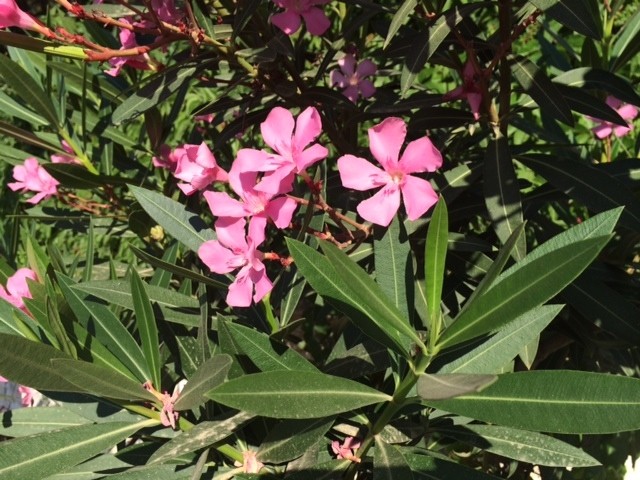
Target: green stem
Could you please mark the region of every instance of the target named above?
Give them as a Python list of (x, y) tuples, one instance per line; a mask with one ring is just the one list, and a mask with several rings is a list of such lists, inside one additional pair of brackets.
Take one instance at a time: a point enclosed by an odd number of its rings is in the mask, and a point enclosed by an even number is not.
[(86, 167), (88, 171), (97, 176), (99, 173), (93, 165), (87, 156), (82, 150), (75, 142), (64, 128), (60, 128), (59, 131), (60, 136), (66, 141), (69, 146), (73, 151), (75, 155), (80, 161), (82, 165)]
[(279, 324), (274, 315), (273, 310), (270, 303), (270, 294), (266, 294), (263, 298), (261, 302), (263, 306), (265, 313), (266, 318), (272, 333), (274, 333), (279, 330)]

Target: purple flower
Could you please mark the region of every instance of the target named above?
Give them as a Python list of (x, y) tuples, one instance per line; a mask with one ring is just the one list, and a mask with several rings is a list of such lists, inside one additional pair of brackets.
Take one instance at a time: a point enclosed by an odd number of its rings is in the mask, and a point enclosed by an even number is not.
[(343, 94), (354, 103), (357, 101), (359, 95), (365, 98), (372, 96), (376, 90), (371, 81), (366, 78), (376, 73), (377, 69), (376, 65), (370, 60), (364, 60), (357, 64), (354, 55), (347, 54), (337, 62), (341, 70), (333, 70), (330, 75), (331, 85), (344, 89)]
[(271, 18), (271, 22), (286, 34), (291, 35), (300, 29), (302, 17), (310, 34), (319, 36), (325, 33), (330, 27), (330, 21), (324, 12), (317, 5), (326, 5), (331, 0), (273, 0), (277, 6), (285, 9), (284, 12), (274, 14)]

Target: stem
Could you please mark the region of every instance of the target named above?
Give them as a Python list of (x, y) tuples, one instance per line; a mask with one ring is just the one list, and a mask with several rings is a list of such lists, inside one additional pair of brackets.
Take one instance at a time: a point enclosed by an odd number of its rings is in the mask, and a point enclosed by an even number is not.
[(266, 318), (272, 333), (275, 333), (279, 328), (279, 324), (274, 315), (273, 310), (270, 303), (270, 294), (266, 294), (261, 301), (264, 309)]
[(84, 151), (77, 145), (68, 133), (64, 128), (60, 128), (59, 131), (60, 136), (64, 139), (85, 168), (95, 175), (98, 175), (99, 173), (95, 167), (94, 167)]
[(499, 117), (498, 121), (500, 130), (505, 137), (507, 135), (509, 112), (510, 108), (511, 82), (511, 69), (509, 64), (506, 60), (506, 56), (511, 50), (511, 40), (510, 35), (511, 29), (510, 0), (500, 0), (498, 7), (499, 9), (499, 32), (501, 40), (501, 45), (506, 49), (503, 57), (500, 62), (499, 73), (500, 77), (499, 84)]

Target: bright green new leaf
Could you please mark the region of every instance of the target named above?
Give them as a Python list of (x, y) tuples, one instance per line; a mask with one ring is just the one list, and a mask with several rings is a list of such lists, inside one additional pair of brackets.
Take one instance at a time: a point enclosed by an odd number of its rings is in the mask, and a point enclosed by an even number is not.
[(275, 418), (303, 419), (324, 417), (353, 410), (365, 406), (392, 400), (390, 396), (354, 381), (320, 373), (289, 371), (273, 371), (242, 376), (232, 380), (209, 392), (207, 396), (222, 404), (257, 415)]

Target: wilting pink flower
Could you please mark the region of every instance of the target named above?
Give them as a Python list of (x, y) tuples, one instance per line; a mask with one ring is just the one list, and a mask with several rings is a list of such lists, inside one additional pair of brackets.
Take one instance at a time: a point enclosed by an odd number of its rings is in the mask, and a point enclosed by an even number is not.
[(629, 120), (633, 120), (638, 114), (638, 110), (635, 106), (628, 104), (623, 104), (623, 102), (612, 96), (607, 96), (606, 103), (619, 114), (621, 118), (627, 122), (627, 126), (618, 125), (610, 122), (590, 117), (594, 122), (598, 122), (600, 124), (591, 129), (599, 139), (603, 139), (612, 135), (613, 134), (617, 137), (621, 137), (627, 135), (633, 127), (632, 123), (628, 122)]
[(330, 26), (330, 22), (324, 11), (316, 6), (319, 5), (324, 5), (330, 2), (330, 0), (273, 0), (277, 6), (285, 9), (285, 11), (280, 13), (274, 14), (271, 18), (271, 22), (286, 34), (291, 35), (300, 29), (301, 23), (301, 16), (304, 20), (307, 28), (310, 34), (319, 36), (325, 33)]
[(59, 163), (76, 164), (80, 163), (75, 154), (73, 150), (67, 142), (64, 139), (61, 143), (63, 150), (69, 154), (54, 154), (50, 157), (52, 163)]
[(15, 166), (13, 170), (13, 178), (18, 181), (8, 184), (9, 188), (14, 191), (19, 190), (23, 192), (36, 192), (36, 195), (26, 201), (32, 204), (36, 204), (41, 201), (57, 194), (57, 187), (60, 183), (52, 177), (38, 162), (36, 158), (30, 157), (25, 160), (24, 164)]
[(463, 84), (444, 95), (443, 100), (448, 101), (462, 99), (466, 99), (476, 121), (480, 118), (480, 108), (483, 98), (482, 91), (479, 84), (477, 73), (471, 61), (468, 61), (463, 68), (462, 76)]
[(366, 78), (376, 73), (377, 69), (376, 65), (370, 60), (364, 60), (357, 64), (354, 55), (347, 54), (337, 62), (341, 70), (332, 70), (330, 77), (332, 86), (337, 86), (343, 89), (343, 94), (350, 100), (355, 103), (359, 95), (365, 98), (372, 96), (376, 90), (371, 81)]
[(255, 451), (247, 450), (242, 452), (243, 458), (243, 463), (235, 462), (234, 465), (241, 466), (244, 473), (257, 474), (264, 466), (264, 464), (257, 460), (257, 455)]
[(6, 289), (0, 284), (0, 298), (5, 300), (20, 309), (25, 309), (24, 298), (32, 299), (32, 297), (28, 287), (27, 279), (36, 280), (37, 278), (36, 273), (32, 270), (28, 268), (20, 268), (7, 280)]
[(245, 226), (247, 222), (243, 219), (221, 218), (216, 221), (215, 227), (218, 240), (209, 240), (202, 244), (198, 251), (198, 255), (211, 271), (221, 274), (226, 274), (240, 268), (234, 282), (230, 285), (226, 299), (228, 306), (245, 307), (251, 305), (251, 301), (258, 302), (272, 289), (272, 283), (267, 276), (264, 264), (262, 262), (263, 254), (256, 248), (265, 240), (264, 231), (256, 222), (249, 223), (249, 234), (245, 239)]
[(288, 197), (282, 196), (274, 198), (275, 194), (262, 192), (255, 189), (258, 172), (244, 171), (243, 153), (248, 149), (241, 149), (235, 162), (229, 173), (229, 183), (234, 192), (239, 196), (241, 200), (232, 199), (227, 193), (208, 191), (203, 194), (208, 203), (212, 213), (218, 217), (225, 217), (238, 218), (251, 217), (255, 227), (264, 229), (269, 217), (278, 228), (286, 228), (291, 222), (292, 217), (297, 205), (296, 201)]
[(313, 107), (309, 107), (302, 112), (295, 121), (291, 112), (281, 107), (274, 107), (261, 125), (261, 132), (265, 142), (276, 153), (269, 153), (263, 150), (244, 149), (242, 154), (244, 169), (248, 171), (266, 172), (260, 183), (256, 186), (256, 190), (272, 194), (285, 193), (291, 191), (295, 174), (303, 171), (310, 166), (328, 155), (328, 149), (316, 143), (309, 146), (320, 134), (322, 130), (322, 124), (318, 111)]
[(428, 181), (411, 175), (411, 173), (432, 172), (442, 166), (442, 157), (440, 153), (426, 136), (409, 143), (400, 159), (398, 157), (406, 135), (406, 123), (400, 118), (390, 117), (368, 130), (370, 149), (373, 155), (382, 166), (383, 170), (373, 165), (365, 159), (351, 155), (345, 155), (338, 159), (338, 167), (342, 183), (345, 187), (363, 191), (379, 187), (384, 187), (372, 197), (361, 202), (357, 207), (357, 211), (364, 219), (383, 226), (388, 226), (399, 207), (402, 196), (409, 220), (416, 220), (437, 202), (438, 197)]
[(1, 376), (0, 377), (0, 413), (6, 410), (10, 410), (22, 407), (32, 407), (42, 396), (38, 391), (29, 387), (18, 385)]
[(186, 144), (181, 147), (175, 149), (173, 153), (177, 159), (176, 168), (174, 174), (175, 177), (187, 183), (179, 183), (178, 186), (186, 195), (191, 195), (197, 191), (205, 189), (214, 182), (226, 182), (228, 178), (227, 174), (223, 169), (219, 167), (213, 154), (204, 142), (199, 145), (194, 145)]
[[(149, 70), (150, 68), (149, 64), (150, 58), (148, 54), (142, 54), (140, 55), (120, 57), (115, 57), (109, 60), (109, 64), (114, 68), (105, 71), (105, 73), (113, 77), (118, 76), (123, 66), (127, 65), (135, 69), (142, 70)], [(126, 29), (120, 29), (119, 38), (122, 45), (120, 50), (134, 48), (139, 46), (134, 32)], [(121, 19), (120, 22), (131, 23), (126, 19)]]
[(337, 459), (347, 459), (356, 462), (360, 463), (361, 459), (355, 456), (356, 451), (361, 445), (360, 441), (353, 437), (347, 437), (341, 445), (339, 441), (333, 441), (331, 444), (331, 448)]
[(159, 155), (152, 158), (152, 163), (155, 167), (159, 168), (163, 168), (169, 170), (172, 174), (176, 170), (178, 162), (178, 156), (171, 149), (168, 145), (162, 144), (157, 151)]
[(181, 389), (176, 386), (172, 395), (169, 395), (167, 392), (161, 393), (154, 388), (150, 380), (143, 384), (143, 388), (149, 391), (162, 405), (160, 412), (160, 420), (163, 426), (167, 427), (170, 426), (174, 429), (176, 428), (176, 423), (179, 417), (179, 412), (174, 411), (174, 405), (177, 400), (180, 393)]

